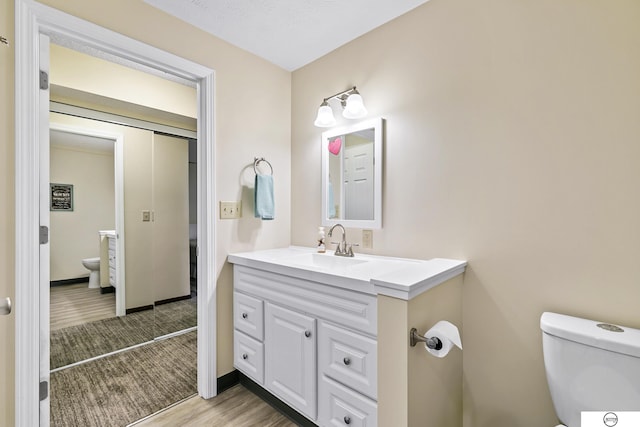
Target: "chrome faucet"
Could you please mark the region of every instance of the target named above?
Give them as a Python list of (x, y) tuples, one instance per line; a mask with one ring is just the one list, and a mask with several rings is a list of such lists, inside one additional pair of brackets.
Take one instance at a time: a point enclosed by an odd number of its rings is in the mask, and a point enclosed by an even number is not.
[(334, 255), (339, 256), (350, 257), (354, 257), (353, 249), (351, 244), (347, 244), (346, 239), (346, 229), (339, 223), (332, 226), (329, 231), (328, 234), (329, 237), (332, 237), (333, 230), (337, 227), (340, 227), (342, 231), (342, 238), (341, 242), (331, 242), (337, 245)]

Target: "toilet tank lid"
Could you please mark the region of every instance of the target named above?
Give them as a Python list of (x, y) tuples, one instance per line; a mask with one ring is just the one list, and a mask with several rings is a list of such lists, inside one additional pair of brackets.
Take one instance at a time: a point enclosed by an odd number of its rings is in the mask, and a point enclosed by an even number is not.
[(545, 333), (576, 342), (595, 347), (640, 358), (640, 330), (611, 324), (554, 313), (548, 312), (544, 312), (541, 317), (540, 322), (540, 327)]

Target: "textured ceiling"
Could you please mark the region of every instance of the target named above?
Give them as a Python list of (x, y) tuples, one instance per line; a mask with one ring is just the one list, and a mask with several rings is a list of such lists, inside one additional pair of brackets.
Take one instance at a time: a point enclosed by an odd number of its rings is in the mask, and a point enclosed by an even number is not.
[(313, 61), (358, 37), (428, 1), (429, 0), (144, 0), (145, 2), (239, 47), (255, 54), (287, 70), (292, 71)]

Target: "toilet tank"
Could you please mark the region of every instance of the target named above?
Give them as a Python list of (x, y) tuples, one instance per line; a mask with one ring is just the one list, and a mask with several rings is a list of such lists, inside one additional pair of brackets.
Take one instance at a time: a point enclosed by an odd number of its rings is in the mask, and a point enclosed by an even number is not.
[(624, 327), (620, 327), (599, 322), (555, 313), (546, 312), (541, 315), (540, 325), (543, 332), (543, 352), (548, 384), (557, 415), (562, 423), (570, 427), (580, 427), (580, 411), (640, 411), (640, 330)]

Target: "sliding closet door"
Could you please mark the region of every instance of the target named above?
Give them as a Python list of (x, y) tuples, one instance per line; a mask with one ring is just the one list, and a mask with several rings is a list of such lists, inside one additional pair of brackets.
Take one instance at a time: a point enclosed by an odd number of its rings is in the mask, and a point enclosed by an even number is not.
[(153, 144), (153, 244), (152, 271), (154, 295), (156, 306), (156, 336), (160, 336), (196, 325), (182, 322), (180, 310), (175, 307), (186, 306), (190, 301), (189, 218), (189, 196), (188, 139), (155, 134)]

